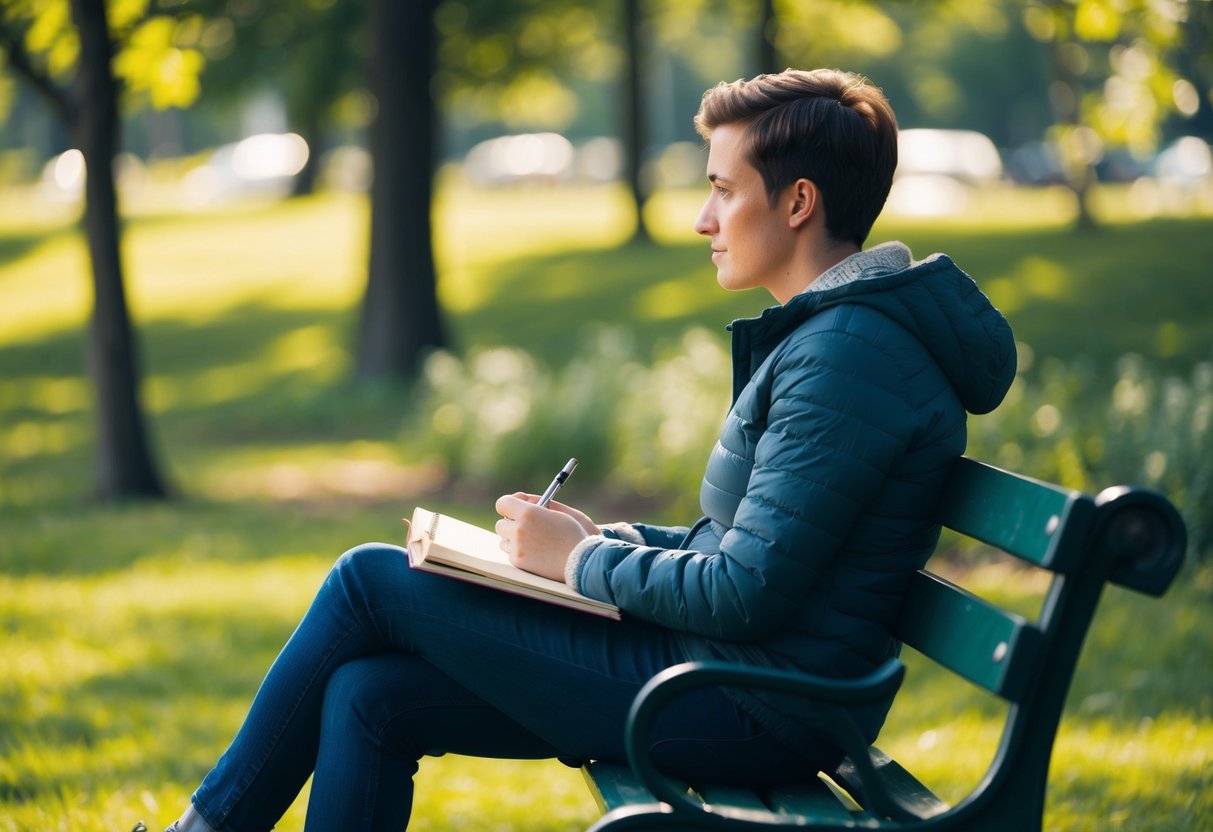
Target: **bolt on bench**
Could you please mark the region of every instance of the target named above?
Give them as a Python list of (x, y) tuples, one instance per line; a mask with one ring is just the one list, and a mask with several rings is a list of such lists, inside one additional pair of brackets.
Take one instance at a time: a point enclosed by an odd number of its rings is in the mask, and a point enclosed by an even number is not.
[[(845, 681), (723, 663), (699, 662), (671, 667), (651, 680), (636, 697), (625, 730), (630, 766), (593, 761), (582, 770), (604, 814), (590, 832), (639, 830), (772, 830), (777, 829), (980, 830), (984, 832), (1028, 832), (1041, 829), (1050, 755), (1075, 666), (1105, 583), (1110, 582), (1153, 596), (1163, 595), (1182, 565), (1186, 544), (1185, 526), (1173, 505), (1156, 492), (1128, 487), (1109, 488), (1094, 497), (963, 458), (956, 463), (942, 498), (939, 520), (946, 527), (1054, 573), (1038, 621), (1026, 621), (923, 569), (915, 576), (896, 629), (897, 638), (942, 666), (1010, 703), (997, 752), (987, 774), (967, 797), (949, 806), (890, 757), (866, 743), (847, 713), (846, 705), (881, 700), (900, 685), (906, 668), (894, 658), (865, 678)], [(750, 687), (804, 695), (833, 712), (838, 744), (848, 755), (836, 771), (813, 782), (763, 791), (674, 781), (661, 774), (645, 755), (646, 737), (657, 712), (688, 690), (705, 686)]]

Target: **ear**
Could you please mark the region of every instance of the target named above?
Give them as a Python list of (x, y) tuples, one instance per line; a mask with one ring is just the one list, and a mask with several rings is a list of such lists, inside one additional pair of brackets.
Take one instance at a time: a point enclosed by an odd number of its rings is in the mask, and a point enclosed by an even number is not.
[(788, 197), (789, 211), (788, 220), (790, 229), (798, 229), (808, 223), (816, 211), (819, 201), (820, 194), (816, 185), (810, 180), (802, 178), (797, 180), (789, 186)]

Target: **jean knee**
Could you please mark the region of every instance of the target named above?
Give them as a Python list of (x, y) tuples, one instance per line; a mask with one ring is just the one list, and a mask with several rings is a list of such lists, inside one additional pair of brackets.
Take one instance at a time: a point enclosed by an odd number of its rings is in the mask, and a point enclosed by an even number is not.
[(383, 654), (346, 662), (333, 672), (326, 685), (323, 704), (323, 723), (325, 732), (339, 732), (345, 736), (360, 735), (376, 745), (382, 742), (382, 733), (395, 717), (404, 690), (401, 686), (401, 667), (406, 658), (403, 654)]
[(387, 572), (398, 569), (407, 562), (407, 557), (403, 550), (398, 547), (381, 543), (365, 543), (348, 550), (338, 557), (331, 571), (337, 576), (343, 579), (352, 578), (359, 582), (380, 580), (385, 577)]
[(359, 698), (365, 694), (368, 681), (368, 674), (363, 660), (354, 660), (341, 665), (334, 670), (326, 685), (324, 698), (326, 718), (330, 711), (335, 714), (342, 715), (348, 714), (360, 706)]

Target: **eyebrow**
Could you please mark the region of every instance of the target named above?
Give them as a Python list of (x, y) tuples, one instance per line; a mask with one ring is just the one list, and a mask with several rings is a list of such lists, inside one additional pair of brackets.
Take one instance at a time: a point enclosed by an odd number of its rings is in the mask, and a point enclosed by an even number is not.
[(722, 175), (715, 173), (708, 173), (707, 177), (710, 182), (715, 183), (721, 182), (726, 183), (732, 182), (726, 177)]

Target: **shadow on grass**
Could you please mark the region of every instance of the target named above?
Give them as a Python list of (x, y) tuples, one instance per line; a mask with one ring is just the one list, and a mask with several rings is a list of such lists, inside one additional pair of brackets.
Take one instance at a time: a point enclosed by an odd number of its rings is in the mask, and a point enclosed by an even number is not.
[[(1038, 355), (1087, 356), (1106, 363), (1129, 351), (1186, 365), (1209, 358), (1209, 343), (1213, 341), (1213, 284), (1207, 279), (1208, 263), (1213, 261), (1213, 239), (1206, 220), (1174, 219), (1103, 228), (1087, 235), (1063, 230), (984, 231), (913, 228), (898, 232), (921, 258), (931, 251), (946, 251), (1005, 309), (1020, 339), (1032, 345)], [(659, 340), (678, 336), (689, 325), (720, 332), (735, 317), (756, 315), (772, 301), (763, 291), (729, 293), (717, 287), (705, 242), (664, 245), (634, 244), (611, 250), (575, 250), (505, 262), (481, 279), (490, 284), (480, 305), (450, 319), (458, 347), (509, 345), (524, 348), (552, 366), (562, 364), (581, 344), (586, 325), (603, 324), (626, 329), (644, 354)], [(356, 318), (355, 309), (281, 309), (272, 296), (236, 307), (205, 323), (173, 319), (136, 323), (148, 373), (172, 376), (251, 362), (284, 361), (272, 351), (293, 333), (312, 327), (322, 330), (326, 344), (340, 353), (343, 373), (349, 370)], [(7, 378), (41, 375), (81, 375), (83, 368), (83, 334), (72, 331), (6, 347), (0, 354), (0, 374)]]
[(255, 563), (286, 554), (303, 554), (331, 562), (347, 549), (369, 540), (398, 540), (402, 537), (399, 505), (337, 515), (301, 511), (293, 507), (260, 502), (212, 503), (197, 498), (169, 504), (106, 506), (93, 504), (78, 511), (45, 511), (41, 523), (17, 522), (20, 513), (15, 511), (11, 531), (0, 544), (0, 569), (6, 576), (99, 577), (118, 573), (141, 561)]
[(479, 307), (464, 313), (453, 321), (461, 345), (480, 348), (504, 345), (521, 347), (549, 366), (558, 366), (583, 348), (585, 334), (596, 325), (626, 330), (643, 356), (664, 340), (678, 338), (688, 326), (703, 326), (725, 338), (724, 326), (735, 317), (757, 315), (771, 300), (757, 291), (731, 295), (718, 287), (704, 244), (657, 245), (634, 244), (613, 250), (575, 250), (547, 256), (519, 259), (500, 266), (492, 276), (493, 288)]
[[(36, 695), (31, 691), (6, 693), (0, 713), (0, 736), (6, 736), (4, 756), (39, 748), (29, 767), (17, 766), (17, 771), (3, 783), (0, 802), (17, 803), (73, 791), (101, 776), (148, 784), (166, 778), (189, 783), (213, 764), (238, 725), (273, 658), (289, 636), (295, 620), (269, 616), (261, 610), (237, 611), (225, 609), (222, 614), (194, 611), (141, 616), (134, 628), (113, 634), (119, 641), (137, 632), (148, 640), (147, 652), (138, 663), (121, 671), (98, 675)], [(37, 703), (46, 694), (66, 702), (65, 709), (46, 710)], [(96, 634), (82, 636), (82, 641), (94, 641)]]
[(71, 233), (68, 231), (45, 233), (0, 234), (0, 266), (10, 262), (18, 260), (51, 239), (62, 234)]
[[(204, 322), (161, 317), (151, 322), (134, 321), (145, 373), (187, 373), (261, 359), (278, 340), (304, 327), (322, 326), (332, 330), (334, 337), (344, 340), (350, 331), (352, 316), (345, 310), (282, 309), (275, 306), (272, 298), (244, 303)], [(83, 330), (66, 330), (34, 340), (7, 345), (0, 354), (0, 372), (8, 379), (37, 376), (82, 375), (85, 364), (85, 334)]]
[[(145, 381), (142, 396), (152, 415), (153, 431), (177, 442), (244, 442), (276, 438), (354, 440), (398, 419), (410, 398), (406, 384), (356, 385), (350, 376), (351, 314), (346, 310), (281, 310), (268, 302), (244, 304), (205, 324), (165, 318), (138, 327)], [(12, 385), (3, 417), (8, 424), (29, 420), (45, 424), (76, 417), (91, 409), (92, 386), (86, 377), (84, 333), (63, 331), (37, 340), (8, 346), (0, 353), (0, 377)], [(51, 401), (39, 391), (63, 380), (74, 381), (78, 389), (69, 408)], [(91, 412), (86, 421), (91, 433)]]
[[(947, 252), (1006, 312), (1019, 340), (1032, 346), (1037, 355), (1069, 359), (1084, 355), (1107, 368), (1126, 352), (1138, 352), (1169, 369), (1186, 370), (1194, 361), (1209, 360), (1213, 333), (1213, 284), (1207, 279), (1208, 263), (1213, 261), (1213, 235), (1208, 234), (1208, 221), (1173, 219), (1102, 228), (1090, 233), (1050, 229), (999, 231), (951, 230), (945, 226), (896, 230), (919, 258), (936, 251)], [(556, 364), (577, 350), (586, 324), (607, 324), (626, 328), (643, 352), (662, 339), (675, 336), (691, 325), (719, 332), (732, 318), (756, 315), (771, 302), (764, 292), (727, 293), (716, 285), (705, 242), (659, 246), (631, 245), (612, 250), (585, 250), (511, 261), (494, 272), (494, 288), (483, 304), (455, 320), (461, 343), (481, 347), (504, 343), (523, 347)]]

